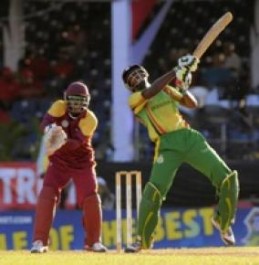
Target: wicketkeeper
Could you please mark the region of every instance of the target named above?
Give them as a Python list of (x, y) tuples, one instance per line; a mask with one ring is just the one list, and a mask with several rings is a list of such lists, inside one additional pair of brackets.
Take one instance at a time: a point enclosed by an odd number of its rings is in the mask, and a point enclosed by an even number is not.
[[(182, 117), (178, 109), (179, 104), (189, 108), (193, 108), (197, 107), (197, 101), (188, 90), (191, 80), (191, 75), (197, 68), (199, 60), (191, 55), (182, 56), (178, 61), (178, 66), (173, 69), (150, 84), (148, 79), (149, 75), (146, 69), (139, 65), (134, 65), (124, 70), (122, 77), (126, 87), (133, 93), (129, 98), (129, 105), (137, 119), (146, 127), (150, 138), (156, 144), (154, 159), (150, 178), (145, 187), (143, 193), (142, 200), (140, 204), (139, 217), (137, 224), (137, 239), (136, 243), (125, 249), (125, 252), (137, 252), (143, 249), (151, 248), (152, 242), (152, 236), (158, 221), (159, 211), (174, 180), (178, 169), (182, 163), (187, 163), (197, 170), (204, 174), (216, 188), (219, 200), (216, 214), (212, 219), (212, 223), (220, 232), (221, 238), (226, 245), (235, 245), (235, 238), (230, 225), (234, 222), (239, 190), (237, 171), (231, 170), (199, 132), (191, 128), (189, 124)], [(174, 87), (168, 84), (174, 80)]]
[(94, 113), (88, 108), (90, 100), (90, 95), (87, 86), (83, 83), (78, 81), (70, 84), (66, 90), (64, 96), (64, 100), (58, 100), (54, 102), (44, 117), (41, 126), (45, 133), (44, 137), (45, 145), (49, 160), (49, 164), (46, 172), (44, 178), (43, 186), (38, 199), (36, 210), (34, 227), (32, 253), (42, 253), (48, 250), (49, 233), (55, 213), (56, 207), (59, 201), (61, 191), (68, 183), (72, 179), (74, 182), (77, 194), (77, 202), (83, 213), (82, 221), (85, 232), (85, 249), (90, 251), (99, 252), (106, 252), (107, 250), (101, 241), (101, 228), (102, 218), (101, 201), (97, 191), (97, 181), (95, 169), (96, 164), (93, 150), (91, 140), (97, 126), (97, 119)]

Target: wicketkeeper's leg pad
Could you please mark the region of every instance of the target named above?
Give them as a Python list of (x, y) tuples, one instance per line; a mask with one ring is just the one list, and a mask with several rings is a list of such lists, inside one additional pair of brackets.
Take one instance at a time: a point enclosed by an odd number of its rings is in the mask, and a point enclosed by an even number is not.
[(83, 226), (85, 230), (86, 234), (85, 244), (90, 247), (95, 243), (97, 242), (101, 242), (101, 234), (102, 214), (101, 201), (100, 196), (96, 193), (85, 198), (83, 202)]
[(234, 221), (235, 217), (238, 199), (239, 191), (239, 186), (238, 175), (237, 171), (232, 171), (223, 181), (220, 187), (219, 192), (218, 212), (218, 216), (216, 216), (216, 218), (220, 225), (222, 231), (225, 232)]
[(42, 241), (44, 245), (47, 245), (48, 243), (49, 232), (51, 227), (56, 208), (59, 198), (59, 194), (54, 188), (46, 186), (43, 186), (43, 187), (40, 193), (36, 207), (36, 212), (35, 217), (34, 228), (33, 241), (40, 240)]
[(162, 204), (162, 198), (160, 192), (155, 185), (150, 182), (148, 182), (145, 187), (145, 188), (143, 192), (142, 198), (139, 209), (139, 218), (137, 228), (137, 235), (140, 236), (141, 240), (142, 248), (145, 249), (150, 248), (150, 247), (152, 243), (152, 235), (157, 225), (158, 221), (158, 215), (160, 208)]

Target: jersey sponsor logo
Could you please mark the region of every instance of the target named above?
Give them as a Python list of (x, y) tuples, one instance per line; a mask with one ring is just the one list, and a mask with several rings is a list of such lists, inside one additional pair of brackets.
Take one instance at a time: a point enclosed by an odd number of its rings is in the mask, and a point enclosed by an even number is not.
[(69, 122), (67, 120), (63, 120), (61, 121), (61, 125), (63, 128), (67, 128), (69, 126)]
[(153, 110), (164, 107), (164, 106), (172, 104), (172, 101), (171, 100), (167, 100), (162, 102), (161, 102), (157, 104), (151, 104), (151, 109)]
[(160, 154), (157, 159), (156, 162), (156, 163), (161, 164), (164, 162), (164, 158), (162, 154)]

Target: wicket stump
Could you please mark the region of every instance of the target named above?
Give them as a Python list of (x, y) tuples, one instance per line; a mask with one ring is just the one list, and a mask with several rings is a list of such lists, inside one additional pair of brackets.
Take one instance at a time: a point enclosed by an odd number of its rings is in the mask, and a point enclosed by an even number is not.
[(122, 248), (122, 192), (123, 182), (126, 186), (125, 190), (126, 192), (126, 246), (132, 244), (132, 184), (134, 184), (134, 177), (135, 179), (136, 201), (136, 207), (137, 215), (139, 212), (139, 208), (142, 192), (142, 177), (140, 171), (117, 171), (116, 174), (116, 248), (119, 253)]

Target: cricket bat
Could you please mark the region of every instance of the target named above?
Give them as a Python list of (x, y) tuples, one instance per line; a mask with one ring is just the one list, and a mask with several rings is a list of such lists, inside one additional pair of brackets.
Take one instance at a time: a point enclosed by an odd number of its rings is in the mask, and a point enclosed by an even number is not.
[(233, 16), (231, 12), (227, 12), (219, 18), (211, 27), (204, 36), (199, 43), (193, 53), (193, 55), (199, 59), (200, 59), (213, 42), (219, 35), (229, 24), (233, 19)]

